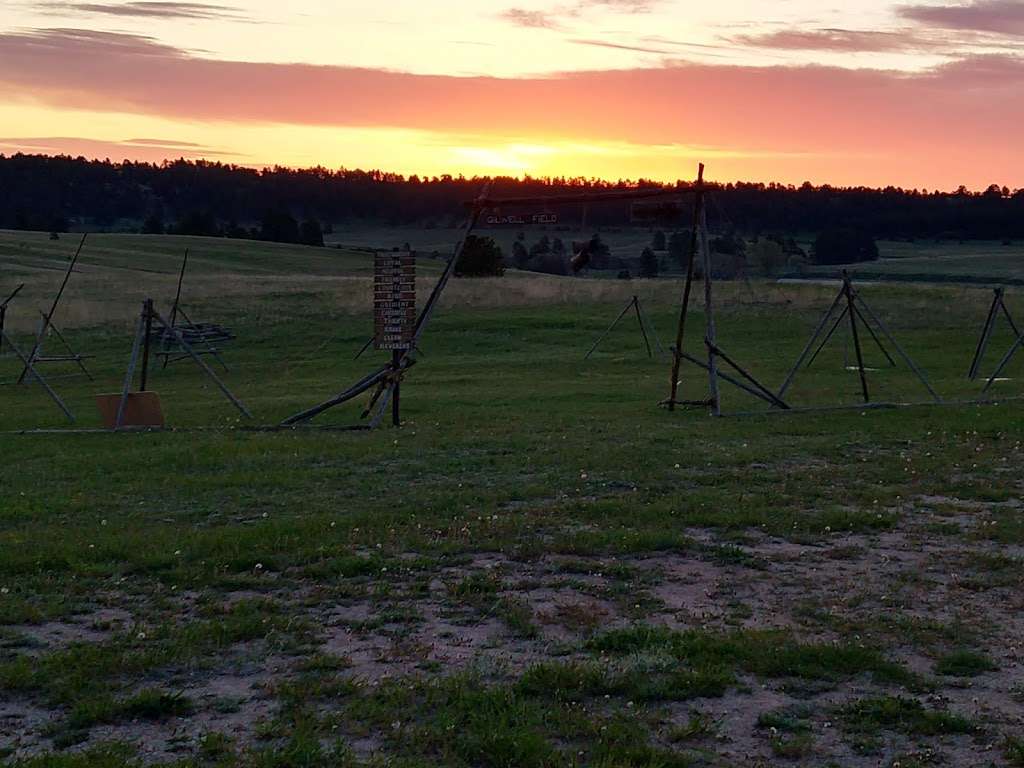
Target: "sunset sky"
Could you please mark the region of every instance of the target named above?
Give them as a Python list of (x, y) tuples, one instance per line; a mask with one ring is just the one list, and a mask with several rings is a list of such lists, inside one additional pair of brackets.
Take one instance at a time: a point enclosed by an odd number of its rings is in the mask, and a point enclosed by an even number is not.
[(379, 168), (407, 173), (493, 173), (663, 179), (691, 178), (698, 159), (706, 162), (711, 178), (953, 189), (959, 185), (1024, 187), (1024, 0), (820, 2), (816, 0), (564, 0), (379, 0), (252, 0), (234, 3), (170, 2), (52, 2), (4, 0), (0, 26), (0, 154), (22, 151), (152, 160), (205, 157), (239, 164)]

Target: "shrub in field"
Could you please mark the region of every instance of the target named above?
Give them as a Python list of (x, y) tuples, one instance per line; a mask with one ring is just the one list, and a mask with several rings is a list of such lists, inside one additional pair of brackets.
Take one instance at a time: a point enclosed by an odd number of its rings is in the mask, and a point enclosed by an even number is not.
[(814, 262), (821, 265), (857, 263), (877, 260), (879, 256), (878, 248), (873, 238), (865, 232), (848, 228), (839, 228), (822, 231), (818, 236), (814, 245)]
[(301, 223), (299, 238), (302, 244), (310, 246), (323, 247), (324, 243), (323, 232), (319, 221), (315, 219), (307, 219)]
[(492, 238), (470, 235), (466, 240), (465, 244), (455, 268), (455, 276), (466, 277), (503, 276), (505, 269), (502, 251)]
[(782, 246), (775, 241), (767, 238), (761, 238), (753, 247), (753, 255), (755, 261), (765, 276), (772, 277), (785, 263), (785, 255)]
[(681, 269), (686, 269), (691, 245), (691, 234), (689, 231), (673, 232), (668, 241), (668, 250), (671, 258), (676, 261)]
[(640, 276), (647, 278), (653, 278), (658, 276), (658, 262), (657, 257), (651, 248), (645, 248), (642, 253), (640, 259)]

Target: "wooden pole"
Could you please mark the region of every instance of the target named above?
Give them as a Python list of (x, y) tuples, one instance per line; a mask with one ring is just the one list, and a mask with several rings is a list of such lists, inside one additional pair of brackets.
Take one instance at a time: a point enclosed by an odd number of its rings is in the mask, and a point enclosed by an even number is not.
[[(769, 403), (784, 410), (788, 410), (789, 406), (763, 385), (751, 374), (736, 362), (729, 357), (722, 349), (713, 344), (708, 343), (709, 351), (713, 353), (716, 357), (720, 357), (723, 361), (737, 372), (760, 392), (751, 392)], [(718, 373), (719, 377), (726, 378), (725, 374), (720, 371)]]
[(708, 356), (709, 392), (712, 405), (712, 411), (715, 416), (721, 416), (721, 407), (718, 378), (718, 371), (716, 350), (717, 346), (717, 336), (713, 305), (713, 286), (712, 263), (707, 235), (706, 212), (702, 206), (700, 221), (700, 242), (704, 263), (704, 280), (705, 316), (706, 328), (705, 341), (708, 346)]
[(855, 349), (857, 363), (864, 402), (869, 403), (870, 399), (861, 347), (859, 337), (857, 322), (857, 316), (852, 289), (850, 286), (848, 277), (844, 274), (844, 291), (846, 295), (848, 310), (848, 314), (850, 319), (852, 338)]
[(867, 315), (870, 320), (876, 325), (904, 361), (911, 369), (936, 402), (942, 402), (941, 398), (932, 387), (924, 373), (898, 343), (888, 328), (864, 300), (860, 294), (856, 292), (855, 300)]
[(854, 310), (857, 316), (868, 332), (873, 341), (888, 361), (891, 367), (895, 367), (896, 363), (881, 342), (874, 330), (864, 317), (860, 310), (854, 304)]
[(787, 391), (791, 385), (797, 373), (803, 364), (828, 321), (843, 297), (843, 293), (841, 289), (837, 294), (828, 310), (822, 317), (793, 367), (792, 367), (777, 394), (780, 399), (784, 397)]
[(695, 193), (693, 222), (687, 266), (687, 270), (681, 304), (675, 345), (673, 349), (673, 363), (671, 373), (670, 395), (666, 403), (669, 410), (673, 411), (678, 400), (679, 377), (684, 346), (685, 328), (693, 282), (695, 259), (698, 240), (698, 229), (701, 219), (705, 193), (703, 176), (704, 172), (704, 164), (700, 163), (698, 169), (698, 176), (694, 189)]
[(995, 288), (993, 300), (990, 306), (989, 310), (968, 374), (968, 379), (973, 381), (977, 378), (979, 371), (981, 362), (987, 349), (991, 335), (993, 331), (1002, 297), (1002, 288)]
[(648, 357), (653, 357), (653, 353), (652, 349), (645, 326), (643, 318), (640, 311), (639, 300), (637, 296), (633, 296), (632, 303), (641, 331), (645, 345)]
[(652, 323), (650, 321), (642, 307), (638, 298), (637, 301), (637, 311), (641, 318), (641, 323), (646, 329), (647, 336), (654, 338), (655, 343), (660, 355), (665, 355), (665, 350)]
[(186, 249), (184, 255), (178, 278), (176, 293), (170, 316), (171, 326), (175, 327), (181, 296), (183, 285), (183, 281), (186, 271), (189, 255), (189, 249)]
[[(54, 299), (49, 312), (45, 314), (43, 327), (37, 340), (28, 358), (30, 361), (34, 361), (39, 352), (39, 348), (51, 322), (80, 255), (85, 243), (88, 233), (84, 233), (76, 251), (69, 265), (57, 294)], [(23, 381), (27, 373), (27, 366), (19, 377), (18, 384)]]
[(114, 430), (121, 429), (128, 399), (130, 394), (143, 337), (146, 327), (150, 306), (148, 300), (143, 303), (143, 308), (136, 325), (136, 332), (134, 337), (128, 365), (123, 382), (121, 397), (119, 401)]
[[(15, 289), (0, 305), (0, 332), (2, 332), (5, 328), (5, 320), (7, 308), (10, 303), (21, 291), (25, 287), (25, 283), (20, 283)], [(2, 354), (3, 346), (3, 336), (0, 334), (0, 354)]]
[(143, 346), (142, 365), (140, 377), (140, 385), (139, 392), (147, 392), (148, 375), (151, 341), (153, 310), (153, 304), (152, 299), (147, 299), (144, 305), (144, 311), (145, 326), (143, 340)]
[[(410, 352), (418, 349), (420, 340), (443, 292), (453, 273), (467, 241), (475, 228), (484, 209), (491, 183), (487, 181), (473, 205), (461, 238), (452, 253), (439, 280), (435, 285), (416, 322), (408, 350), (402, 350), (398, 358), (399, 371), (407, 370), (416, 361), (410, 357)], [(287, 418), (282, 423), (282, 427), (304, 422), (364, 392), (389, 375), (393, 368), (390, 364), (365, 377), (347, 390), (313, 407)]]
[(634, 305), (635, 297), (634, 299), (627, 304), (608, 328), (595, 342), (585, 356), (585, 360), (589, 359), (593, 353), (597, 349), (600, 344), (611, 332)]
[(1006, 354), (997, 367), (995, 371), (988, 380), (982, 392), (986, 394), (997, 379), (998, 379), (1019, 348), (1024, 347), (1024, 335), (1020, 335)]
[(24, 365), (29, 374), (35, 378), (45, 390), (49, 396), (59, 407), (72, 424), (76, 422), (73, 414), (67, 406), (45, 380), (42, 375), (35, 368), (32, 363), (31, 359), (25, 356), (3, 329), (0, 329), (0, 338), (5, 340), (14, 353)]
[(1022, 332), (1018, 327), (1014, 321), (1005, 302), (1005, 290), (1000, 288), (1000, 305), (1003, 311), (1004, 315), (1012, 330), (1015, 336), (1020, 336)]
[[(55, 323), (49, 322), (48, 329), (56, 336), (67, 352), (71, 361), (75, 362), (90, 381), (95, 381), (85, 365), (81, 355), (78, 354), (63, 335)], [(41, 360), (46, 360), (40, 349), (37, 357)], [(42, 310), (39, 315), (43, 315)]]
[[(813, 365), (817, 358), (827, 345), (846, 318), (849, 313), (849, 306), (844, 306), (832, 327), (808, 361), (806, 367), (809, 368)], [(846, 365), (848, 360), (848, 351), (844, 346), (844, 365)], [(842, 289), (839, 296), (845, 299), (845, 293)]]
[(207, 375), (216, 385), (230, 402), (246, 417), (252, 419), (252, 415), (243, 403), (236, 398), (216, 374), (201, 358), (186, 341), (180, 331), (176, 328), (170, 327), (164, 318), (154, 309), (153, 318), (174, 335), (179, 345)]
[(394, 427), (401, 427), (400, 410), (400, 384), (401, 362), (402, 353), (398, 350), (394, 350), (392, 358), (392, 365), (394, 373), (394, 379), (392, 385), (393, 396), (392, 397), (392, 422)]

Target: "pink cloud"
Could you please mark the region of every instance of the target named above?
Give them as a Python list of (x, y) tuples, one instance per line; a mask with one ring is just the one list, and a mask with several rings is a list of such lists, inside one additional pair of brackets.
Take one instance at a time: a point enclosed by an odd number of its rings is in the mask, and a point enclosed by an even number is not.
[(175, 18), (207, 20), (212, 19), (244, 20), (238, 9), (228, 6), (191, 2), (144, 1), (138, 2), (110, 3), (76, 2), (52, 2), (43, 6), (41, 10), (55, 14), (81, 15), (81, 14), (164, 19)]
[(949, 29), (979, 31), (1010, 35), (1024, 35), (1024, 3), (1019, 0), (975, 0), (967, 4), (935, 6), (931, 5), (915, 5), (905, 6), (899, 9), (900, 14), (904, 17), (923, 24)]
[(516, 26), (540, 29), (560, 29), (561, 25), (554, 14), (542, 11), (528, 10), (517, 8), (511, 8), (499, 14), (500, 18)]

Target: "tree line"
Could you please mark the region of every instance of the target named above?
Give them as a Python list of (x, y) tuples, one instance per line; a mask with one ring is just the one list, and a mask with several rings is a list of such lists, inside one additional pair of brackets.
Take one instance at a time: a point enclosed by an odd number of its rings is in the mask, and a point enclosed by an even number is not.
[[(407, 176), (380, 171), (271, 168), (259, 170), (216, 162), (179, 160), (161, 163), (95, 161), (71, 156), (0, 155), (0, 228), (60, 231), (75, 226), (108, 229), (250, 237), (316, 244), (330, 225), (365, 221), (384, 225), (457, 226), (465, 216), (465, 203), (477, 195), (486, 179), (447, 175), (431, 177)], [(707, 214), (715, 231), (741, 233), (756, 238), (763, 234), (815, 234), (828, 230), (855, 230), (879, 239), (970, 239), (1007, 240), (1024, 238), (1024, 190), (993, 185), (981, 192), (912, 190), (890, 187), (880, 189), (764, 183), (734, 183), (716, 186)], [(645, 180), (612, 182), (578, 178), (498, 178), (491, 179), (493, 196), (555, 195), (585, 190), (602, 191), (638, 186), (662, 186)], [(557, 209), (561, 222), (586, 221), (592, 228), (630, 225), (632, 214), (629, 204), (613, 202)], [(671, 186), (685, 189), (686, 181)]]

